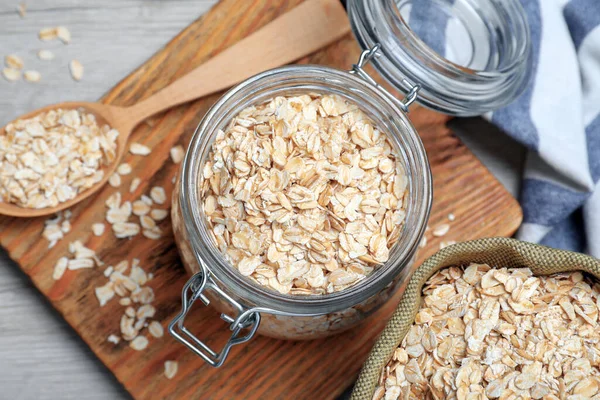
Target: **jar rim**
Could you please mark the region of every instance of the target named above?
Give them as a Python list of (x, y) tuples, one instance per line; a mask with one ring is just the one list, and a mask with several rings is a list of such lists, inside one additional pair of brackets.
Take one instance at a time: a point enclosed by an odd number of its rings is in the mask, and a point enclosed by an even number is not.
[[(380, 291), (400, 273), (414, 256), (425, 230), (432, 203), (432, 178), (426, 153), (420, 138), (404, 112), (390, 99), (378, 91), (374, 86), (347, 72), (329, 67), (314, 65), (292, 65), (272, 69), (255, 75), (231, 89), (210, 108), (196, 129), (183, 162), (180, 183), (180, 200), (185, 228), (198, 261), (204, 263), (214, 278), (236, 292), (239, 297), (251, 305), (304, 315), (317, 315), (347, 308), (349, 304), (359, 304)], [(422, 178), (413, 178), (409, 192), (412, 200), (418, 197), (418, 203), (407, 217), (414, 221), (410, 235), (402, 234), (394, 248), (398, 248), (394, 261), (386, 263), (362, 281), (347, 289), (329, 294), (304, 296), (281, 294), (253, 282), (243, 276), (225, 260), (208, 234), (201, 210), (201, 200), (198, 175), (202, 173), (202, 155), (206, 156), (210, 150), (215, 135), (240, 109), (257, 102), (256, 90), (269, 89), (269, 85), (278, 85), (280, 91), (302, 88), (321, 87), (312, 91), (333, 92), (332, 85), (338, 85), (363, 96), (371, 96), (389, 115), (391, 123), (398, 127), (397, 131), (411, 147), (409, 153), (411, 165), (406, 167), (408, 176), (410, 168), (422, 170)]]
[[(498, 109), (510, 103), (522, 93), (531, 75), (532, 54), (530, 32), (525, 11), (518, 0), (486, 0), (487, 10), (496, 10), (503, 18), (495, 18), (484, 13), (476, 13), (485, 27), (499, 27), (496, 36), (510, 32), (510, 39), (500, 40), (504, 45), (497, 48), (496, 56), (489, 59), (503, 59), (498, 65), (490, 62), (493, 67), (483, 69), (457, 64), (432, 49), (410, 26), (399, 10), (398, 2), (391, 0), (348, 0), (347, 7), (353, 33), (362, 49), (369, 49), (379, 43), (381, 47), (381, 57), (373, 59), (374, 68), (393, 86), (404, 93), (417, 83), (422, 87), (417, 101), (424, 106), (453, 116), (474, 116)], [(468, 4), (473, 0), (455, 0), (457, 4)], [(457, 13), (461, 7), (451, 7), (451, 14)], [(408, 0), (402, 3), (412, 3)]]

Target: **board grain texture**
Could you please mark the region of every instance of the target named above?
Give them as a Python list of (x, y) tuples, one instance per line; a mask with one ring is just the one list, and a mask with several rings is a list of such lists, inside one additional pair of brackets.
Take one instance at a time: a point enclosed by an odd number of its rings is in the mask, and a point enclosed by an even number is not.
[[(333, 399), (351, 385), (372, 345), (394, 307), (399, 295), (359, 327), (344, 334), (321, 340), (302, 342), (289, 342), (260, 337), (233, 349), (226, 364), (221, 369), (212, 369), (168, 335), (160, 339), (150, 339), (150, 346), (142, 352), (133, 351), (124, 341), (116, 346), (106, 341), (107, 335), (119, 332), (119, 319), (125, 309), (114, 300), (101, 309), (92, 290), (106, 281), (101, 269), (69, 271), (57, 282), (51, 277), (54, 264), (59, 257), (66, 255), (69, 241), (81, 240), (94, 250), (108, 266), (125, 259), (140, 258), (142, 267), (156, 276), (150, 283), (156, 294), (157, 319), (165, 328), (180, 308), (180, 291), (187, 278), (179, 261), (168, 219), (161, 223), (164, 238), (155, 241), (139, 236), (130, 240), (116, 239), (109, 231), (101, 238), (91, 235), (91, 224), (104, 221), (104, 200), (117, 190), (108, 186), (95, 196), (72, 208), (72, 231), (51, 250), (41, 235), (45, 219), (0, 219), (0, 243), (44, 295), (136, 399), (229, 399), (233, 398), (278, 399)], [(434, 178), (434, 201), (430, 226), (446, 223), (449, 212), (457, 216), (448, 234), (442, 238), (433, 238), (428, 231), (428, 245), (420, 251), (416, 265), (439, 248), (440, 241), (460, 241), (483, 237), (512, 235), (521, 222), (521, 211), (517, 202), (446, 126), (447, 117), (416, 106), (409, 115), (422, 138), (429, 156)], [(104, 103), (127, 106), (145, 98), (297, 4), (302, 0), (261, 0), (247, 1), (223, 0), (208, 13), (185, 29), (164, 48), (107, 94)], [(155, 185), (164, 186), (169, 195), (177, 168), (169, 158), (169, 149), (178, 143), (186, 146), (201, 117), (220, 95), (216, 94), (176, 108), (148, 120), (136, 129), (131, 140), (146, 144), (154, 150), (146, 157), (127, 155), (125, 159), (135, 170), (125, 178), (121, 190), (125, 201), (135, 199)], [(352, 36), (348, 37), (301, 61), (329, 65), (346, 69), (356, 60), (360, 51)], [(190, 329), (203, 338), (210, 338), (209, 344), (222, 343), (229, 333), (215, 311), (204, 308), (192, 311)], [(163, 363), (167, 360), (179, 360), (179, 373), (169, 381), (163, 376)], [(132, 178), (139, 177), (144, 183), (131, 195), (127, 189)]]

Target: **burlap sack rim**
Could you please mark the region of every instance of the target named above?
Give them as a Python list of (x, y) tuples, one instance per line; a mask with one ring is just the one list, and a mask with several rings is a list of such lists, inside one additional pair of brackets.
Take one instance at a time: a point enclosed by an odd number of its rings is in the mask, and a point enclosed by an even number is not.
[(592, 274), (600, 279), (600, 260), (578, 253), (560, 250), (507, 238), (487, 238), (459, 243), (443, 249), (426, 260), (411, 277), (397, 308), (370, 353), (362, 369), (351, 396), (351, 400), (371, 400), (382, 370), (404, 337), (413, 322), (419, 306), (422, 287), (429, 277), (439, 269), (454, 265), (469, 263), (485, 263), (499, 267), (529, 267), (537, 275), (542, 275), (579, 270)]

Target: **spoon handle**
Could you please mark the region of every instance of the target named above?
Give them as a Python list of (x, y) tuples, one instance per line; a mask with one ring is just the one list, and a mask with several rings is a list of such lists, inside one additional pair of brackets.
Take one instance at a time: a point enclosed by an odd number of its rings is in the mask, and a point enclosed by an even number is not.
[(268, 69), (290, 63), (319, 49), (339, 39), (350, 31), (350, 25), (344, 9), (339, 0), (308, 0), (274, 20), (259, 30), (213, 57), (181, 78), (144, 100), (127, 109), (128, 125), (135, 125), (151, 115), (175, 106), (230, 87), (251, 76)]

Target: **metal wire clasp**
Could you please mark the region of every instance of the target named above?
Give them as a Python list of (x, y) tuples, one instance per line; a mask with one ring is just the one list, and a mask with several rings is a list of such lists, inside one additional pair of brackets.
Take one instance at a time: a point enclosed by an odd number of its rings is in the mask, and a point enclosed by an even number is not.
[[(169, 325), (168, 329), (172, 336), (182, 343), (213, 367), (220, 367), (225, 361), (232, 346), (249, 341), (255, 334), (260, 323), (260, 313), (245, 308), (219, 288), (210, 277), (205, 265), (201, 263), (201, 270), (190, 278), (182, 290), (182, 310)], [(226, 314), (222, 313), (221, 318), (230, 325), (231, 336), (221, 351), (216, 352), (198, 338), (184, 326), (185, 319), (193, 304), (199, 299), (207, 306), (211, 303), (204, 293), (208, 291), (224, 300), (237, 312), (237, 316), (233, 318)], [(245, 330), (245, 335), (240, 333)]]
[(421, 87), (419, 84), (412, 84), (407, 80), (403, 78), (402, 82), (407, 90), (407, 94), (403, 100), (399, 100), (385, 88), (377, 83), (363, 68), (372, 58), (381, 56), (379, 50), (382, 46), (378, 43), (371, 48), (362, 52), (357, 63), (352, 65), (353, 66), (349, 73), (357, 75), (381, 91), (393, 101), (405, 112), (409, 111), (408, 107), (416, 100), (419, 91)]

